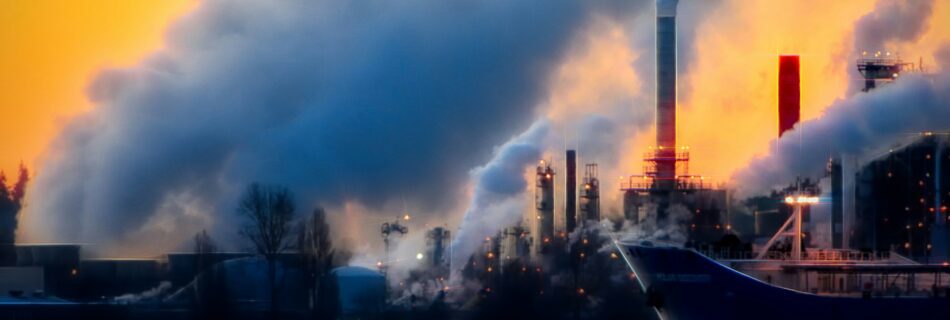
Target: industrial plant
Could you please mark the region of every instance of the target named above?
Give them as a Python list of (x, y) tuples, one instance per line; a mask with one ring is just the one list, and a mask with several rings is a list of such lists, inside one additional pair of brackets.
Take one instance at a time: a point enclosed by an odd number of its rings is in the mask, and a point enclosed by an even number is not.
[[(123, 318), (171, 319), (216, 318), (255, 319), (505, 319), (528, 318), (573, 319), (714, 319), (941, 318), (950, 311), (950, 127), (888, 134), (887, 142), (848, 149), (829, 143), (816, 154), (807, 150), (805, 134), (837, 126), (814, 122), (803, 111), (803, 94), (821, 84), (802, 85), (810, 56), (793, 52), (769, 55), (776, 72), (761, 77), (776, 90), (775, 104), (762, 107), (774, 112), (778, 131), (758, 132), (772, 140), (768, 155), (756, 159), (776, 166), (749, 166), (750, 176), (771, 178), (763, 188), (733, 177), (728, 181), (715, 180), (691, 169), (705, 160), (677, 137), (677, 114), (689, 116), (690, 109), (678, 108), (680, 31), (677, 0), (656, 0), (655, 5), (655, 76), (651, 104), (625, 107), (652, 109), (655, 137), (645, 149), (618, 152), (642, 154), (640, 165), (599, 159), (580, 144), (555, 148), (532, 145), (497, 173), (488, 164), (472, 170), (470, 176), (494, 174), (523, 183), (517, 187), (465, 185), (466, 197), (488, 189), (489, 206), (472, 199), (468, 215), (485, 220), (481, 229), (440, 216), (420, 223), (403, 200), (403, 211), (391, 210), (391, 198), (372, 204), (388, 209), (386, 218), (366, 218), (353, 214), (334, 220), (318, 205), (310, 215), (300, 215), (297, 204), (319, 202), (294, 198), (289, 186), (249, 183), (243, 196), (237, 199), (236, 236), (245, 242), (225, 245), (204, 231), (194, 236), (193, 248), (146, 258), (102, 257), (86, 243), (14, 243), (23, 189), (2, 187), (3, 201), (11, 199), (12, 225), (0, 247), (0, 319)], [(902, 103), (901, 98), (878, 98), (886, 94), (926, 95), (903, 85), (941, 83), (940, 75), (923, 67), (924, 58), (907, 63), (895, 52), (873, 50), (850, 59), (849, 71), (860, 75), (861, 85), (844, 107)], [(369, 159), (359, 165), (366, 170), (346, 179), (376, 179), (374, 168), (386, 166), (386, 159)], [(355, 225), (344, 238), (359, 238), (357, 245), (346, 244), (335, 229), (343, 221)], [(397, 188), (429, 182), (406, 173), (392, 183)], [(342, 137), (319, 152), (351, 153)], [(336, 167), (314, 160), (314, 170), (303, 174), (330, 174)], [(293, 184), (305, 198), (325, 190)], [(424, 189), (434, 198), (452, 194), (437, 187)], [(877, 130), (870, 125), (855, 125), (857, 133)], [(432, 148), (432, 158), (456, 151)], [(340, 198), (360, 186), (341, 186)], [(399, 149), (404, 145), (380, 146), (373, 142), (372, 148)], [(221, 162), (254, 161), (229, 156)], [(376, 102), (356, 101), (354, 110)], [(489, 215), (490, 209), (503, 213), (504, 220)], [(457, 209), (439, 204), (432, 211)], [(828, 134), (823, 140), (848, 140)], [(321, 158), (301, 152), (308, 161)], [(621, 149), (621, 140), (608, 143)], [(343, 208), (352, 199), (339, 199)], [(443, 138), (463, 146), (455, 137)]]

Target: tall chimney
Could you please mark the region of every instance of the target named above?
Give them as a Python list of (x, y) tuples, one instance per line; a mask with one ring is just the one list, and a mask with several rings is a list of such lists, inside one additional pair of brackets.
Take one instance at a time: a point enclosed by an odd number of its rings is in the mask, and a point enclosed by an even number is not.
[(566, 205), (565, 216), (566, 220), (565, 224), (568, 233), (573, 232), (576, 226), (576, 209), (577, 211), (576, 196), (577, 185), (576, 176), (576, 150), (566, 150), (566, 163), (567, 167), (566, 178)]
[(781, 55), (779, 58), (779, 138), (788, 130), (792, 129), (800, 120), (800, 90), (799, 55)]
[(676, 27), (675, 21), (677, 0), (657, 0), (656, 4), (657, 16), (656, 28), (657, 32), (656, 48), (657, 58), (657, 80), (656, 115), (657, 145), (658, 151), (656, 164), (657, 180), (657, 188), (664, 190), (671, 190), (675, 185), (676, 119)]

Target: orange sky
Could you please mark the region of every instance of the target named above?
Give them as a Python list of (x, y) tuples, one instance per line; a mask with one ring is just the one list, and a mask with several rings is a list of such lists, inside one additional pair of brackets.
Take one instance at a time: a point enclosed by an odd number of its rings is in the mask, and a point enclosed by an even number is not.
[[(725, 0), (710, 13), (697, 28), (696, 54), (688, 72), (679, 77), (677, 128), (678, 142), (691, 147), (690, 173), (706, 175), (715, 184), (727, 182), (733, 172), (744, 167), (754, 156), (766, 154), (777, 133), (778, 57), (782, 53), (801, 55), (802, 119), (807, 120), (818, 118), (835, 100), (845, 98), (849, 82), (848, 69), (854, 68), (855, 58), (851, 56), (855, 21), (874, 10), (876, 0), (859, 0), (840, 2), (794, 1), (751, 1)], [(609, 97), (637, 92), (642, 84), (653, 79), (639, 79), (629, 63), (644, 52), (630, 47), (625, 32), (653, 32), (652, 28), (641, 30), (610, 24), (593, 28), (589, 40), (582, 40), (578, 45), (585, 48), (567, 60), (554, 77), (552, 94), (548, 99), (544, 113), (556, 122), (594, 112), (600, 112)], [(601, 176), (612, 187), (603, 191), (605, 207), (621, 205), (616, 177), (640, 173), (642, 168), (641, 156), (654, 141), (654, 128), (648, 128), (616, 144), (622, 151), (622, 160), (617, 168), (601, 167)], [(888, 43), (888, 49), (901, 53), (905, 59), (915, 62), (920, 55), (933, 70), (934, 60), (931, 54), (943, 43), (950, 42), (950, 2), (937, 1), (926, 32), (914, 43)], [(653, 117), (653, 101), (643, 105), (630, 105), (630, 111), (641, 116)], [(560, 151), (546, 156), (557, 158)], [(680, 7), (688, 6), (689, 2), (681, 1)], [(678, 19), (692, 18), (681, 15)]]
[[(776, 55), (784, 53), (802, 54), (802, 113), (804, 120), (818, 117), (826, 106), (843, 95), (847, 86), (845, 69), (852, 61), (848, 54), (854, 21), (874, 8), (874, 0), (849, 1), (726, 1), (708, 16), (698, 33), (704, 35), (697, 43), (698, 56), (689, 75), (679, 78), (680, 86), (689, 85), (693, 88), (691, 96), (679, 98), (678, 140), (692, 147), (694, 162), (691, 171), (713, 176), (716, 181), (724, 181), (732, 171), (755, 155), (765, 152), (776, 130), (775, 89), (777, 68)], [(65, 119), (91, 107), (84, 92), (87, 81), (101, 67), (130, 65), (161, 46), (163, 33), (169, 21), (195, 5), (195, 0), (132, 1), (124, 0), (70, 1), (48, 0), (12, 0), (0, 2), (0, 17), (6, 26), (0, 30), (0, 134), (0, 169), (10, 173), (21, 160), (32, 166)], [(630, 49), (621, 31), (614, 27), (599, 43), (601, 59), (591, 59), (610, 63), (587, 63), (577, 66), (596, 76), (596, 82), (617, 84), (604, 90), (633, 90), (642, 82), (623, 67), (639, 53)], [(915, 57), (922, 51), (926, 63), (934, 60), (928, 55), (940, 43), (950, 40), (950, 13), (950, 4), (938, 0), (929, 30), (917, 46), (898, 45), (896, 49)], [(652, 138), (652, 132), (623, 143), (628, 152), (621, 171), (638, 172), (640, 164), (636, 160)], [(575, 90), (573, 96), (562, 97), (568, 102), (587, 99), (604, 92)], [(634, 106), (635, 112), (652, 112), (652, 106)]]
[[(766, 153), (777, 132), (777, 79), (779, 54), (801, 54), (801, 113), (803, 121), (818, 118), (836, 99), (845, 98), (849, 80), (846, 70), (854, 67), (857, 57), (849, 55), (853, 42), (853, 26), (858, 19), (874, 9), (875, 0), (847, 1), (727, 1), (709, 16), (697, 33), (703, 35), (695, 45), (699, 53), (692, 72), (680, 79), (680, 86), (687, 85), (694, 89), (689, 97), (679, 96), (678, 141), (691, 146), (691, 172), (712, 176), (717, 181), (725, 181), (733, 171), (745, 165), (752, 157)], [(927, 30), (916, 43), (887, 43), (888, 48), (877, 48), (899, 52), (906, 59), (915, 62), (920, 55), (926, 65), (934, 66), (932, 54), (942, 44), (950, 41), (950, 2), (937, 1)]]
[(0, 135), (0, 169), (8, 173), (15, 169), (21, 160), (30, 167), (67, 118), (91, 107), (84, 92), (87, 81), (100, 67), (129, 65), (161, 46), (164, 29), (172, 18), (185, 12), (195, 4), (194, 0), (133, 1), (127, 0), (97, 0), (93, 1), (71, 0), (9, 0), (0, 2), (0, 20), (4, 22), (0, 32)]

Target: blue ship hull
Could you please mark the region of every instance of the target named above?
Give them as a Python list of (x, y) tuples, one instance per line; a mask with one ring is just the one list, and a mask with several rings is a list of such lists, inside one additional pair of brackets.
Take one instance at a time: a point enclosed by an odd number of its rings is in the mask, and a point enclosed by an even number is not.
[(648, 303), (656, 309), (661, 318), (668, 320), (709, 319), (793, 319), (797, 320), (814, 319), (950, 319), (950, 299), (926, 297), (875, 297), (871, 298), (832, 296), (824, 296), (792, 290), (766, 283), (723, 265), (691, 249), (646, 245), (626, 245), (626, 256), (647, 296)]

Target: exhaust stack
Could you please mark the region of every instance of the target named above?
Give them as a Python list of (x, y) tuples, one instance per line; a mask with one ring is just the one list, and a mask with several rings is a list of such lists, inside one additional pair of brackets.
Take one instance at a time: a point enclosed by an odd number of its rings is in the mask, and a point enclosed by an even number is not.
[(675, 187), (676, 147), (676, 37), (676, 27), (675, 23), (677, 0), (658, 0), (656, 4), (657, 16), (656, 26), (657, 34), (656, 46), (657, 60), (657, 78), (656, 121), (658, 157), (656, 164), (657, 180), (657, 188), (664, 190), (671, 190)]
[(780, 137), (787, 131), (792, 129), (800, 120), (800, 67), (798, 55), (781, 55), (779, 58), (779, 135)]

